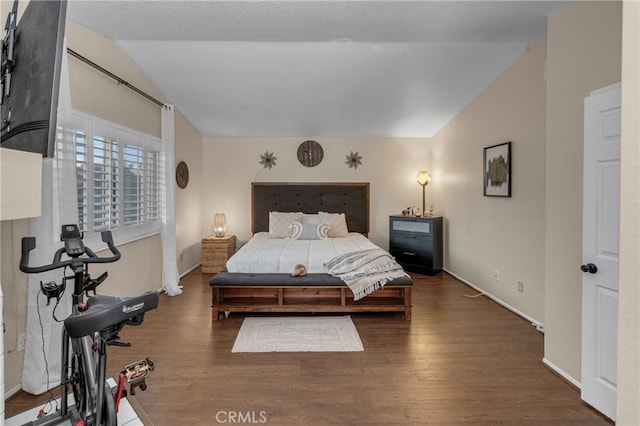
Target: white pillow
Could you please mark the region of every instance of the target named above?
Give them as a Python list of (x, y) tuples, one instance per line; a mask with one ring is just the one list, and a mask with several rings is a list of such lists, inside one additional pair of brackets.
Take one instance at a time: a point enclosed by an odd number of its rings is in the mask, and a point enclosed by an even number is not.
[(346, 217), (344, 213), (335, 213), (319, 212), (320, 223), (329, 225), (328, 237), (333, 238), (339, 238), (348, 236), (348, 231), (346, 223)]
[(269, 230), (270, 238), (289, 238), (291, 235), (290, 225), (294, 222), (302, 223), (302, 212), (269, 212)]

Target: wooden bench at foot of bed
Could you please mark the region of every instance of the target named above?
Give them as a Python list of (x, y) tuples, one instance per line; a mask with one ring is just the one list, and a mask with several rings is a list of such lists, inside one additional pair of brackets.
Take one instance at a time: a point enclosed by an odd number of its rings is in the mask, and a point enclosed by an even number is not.
[(233, 312), (282, 312), (287, 313), (309, 312), (313, 313), (336, 312), (402, 312), (405, 320), (411, 320), (412, 294), (412, 282), (410, 278), (397, 279), (387, 284), (381, 289), (358, 301), (353, 301), (353, 293), (340, 279), (324, 274), (310, 274), (304, 277), (292, 277), (287, 274), (248, 274), (220, 272), (210, 280), (212, 291), (212, 320), (217, 321), (221, 314)]

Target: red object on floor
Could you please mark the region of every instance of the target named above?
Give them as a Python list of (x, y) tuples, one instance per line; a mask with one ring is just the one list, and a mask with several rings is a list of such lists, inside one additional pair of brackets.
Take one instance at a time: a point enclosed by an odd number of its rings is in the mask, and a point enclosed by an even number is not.
[(122, 395), (124, 384), (126, 378), (124, 373), (119, 373), (119, 378), (117, 390), (115, 397), (115, 405), (116, 413), (120, 412), (119, 411), (119, 405)]

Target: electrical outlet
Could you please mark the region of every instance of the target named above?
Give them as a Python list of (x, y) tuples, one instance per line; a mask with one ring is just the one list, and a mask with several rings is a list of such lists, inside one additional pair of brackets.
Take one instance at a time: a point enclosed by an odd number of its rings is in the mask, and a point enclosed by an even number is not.
[(498, 270), (494, 270), (493, 275), (493, 277), (495, 282), (499, 282), (500, 280), (500, 272)]
[(26, 343), (26, 333), (22, 333), (18, 335), (17, 344), (18, 348), (18, 351), (22, 351), (25, 349)]
[(181, 252), (179, 257), (179, 261), (182, 262), (183, 262), (184, 258), (184, 254), (185, 253)]
[(517, 288), (518, 292), (524, 293), (524, 282), (522, 281), (518, 281), (517, 284)]

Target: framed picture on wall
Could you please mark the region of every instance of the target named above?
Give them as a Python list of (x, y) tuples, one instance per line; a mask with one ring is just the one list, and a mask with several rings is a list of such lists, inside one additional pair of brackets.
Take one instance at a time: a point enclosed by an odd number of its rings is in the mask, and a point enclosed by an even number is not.
[(505, 197), (511, 197), (511, 142), (504, 143), (484, 148), (483, 161), (483, 170), (484, 196)]

